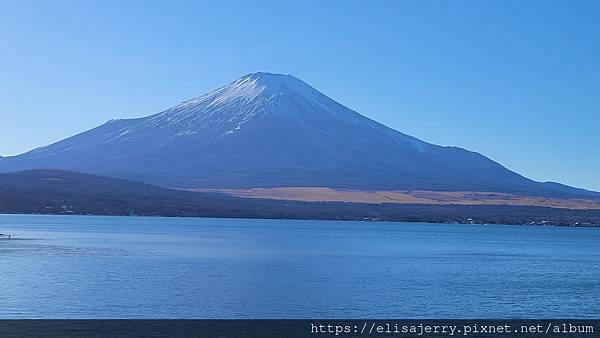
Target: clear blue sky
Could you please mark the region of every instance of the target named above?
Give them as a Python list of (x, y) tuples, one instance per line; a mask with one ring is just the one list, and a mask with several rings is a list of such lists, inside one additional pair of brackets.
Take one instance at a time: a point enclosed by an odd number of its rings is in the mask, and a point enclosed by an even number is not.
[(516, 171), (536, 180), (551, 180), (600, 191), (600, 1), (268, 1), (23, 1), (1, 0), (0, 5), (0, 155), (13, 155), (53, 142), (98, 125), (112, 118), (140, 117), (151, 114), (230, 82), (245, 73), (264, 71), (294, 74), (338, 101), (384, 124), (432, 143), (459, 146), (478, 151)]

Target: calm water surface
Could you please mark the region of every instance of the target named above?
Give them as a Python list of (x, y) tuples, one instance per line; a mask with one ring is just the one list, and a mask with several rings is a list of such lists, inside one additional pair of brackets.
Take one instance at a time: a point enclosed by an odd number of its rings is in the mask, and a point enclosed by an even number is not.
[(0, 215), (0, 233), (12, 233), (14, 240), (0, 240), (0, 318), (309, 318), (318, 317), (369, 318), (437, 317), (458, 318), (569, 317), (600, 318), (600, 229), (577, 228), (424, 224), (224, 219), (64, 216)]

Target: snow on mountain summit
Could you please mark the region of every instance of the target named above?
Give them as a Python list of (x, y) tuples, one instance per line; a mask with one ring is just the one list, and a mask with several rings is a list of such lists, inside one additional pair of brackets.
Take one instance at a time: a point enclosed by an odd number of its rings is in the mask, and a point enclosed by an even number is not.
[(209, 112), (217, 112), (221, 115), (228, 115), (234, 121), (240, 114), (245, 118), (253, 116), (264, 107), (284, 103), (281, 101), (286, 101), (289, 109), (291, 99), (299, 103), (322, 106), (332, 100), (301, 80), (289, 75), (259, 72), (245, 75), (230, 84), (212, 91), (204, 95), (186, 101), (156, 116), (165, 117), (163, 116), (185, 118), (195, 114), (217, 116)]
[(264, 98), (272, 98), (278, 95), (283, 95), (287, 92), (293, 92), (307, 99), (313, 99), (319, 95), (319, 92), (301, 80), (291, 75), (278, 74), (262, 72), (258, 72), (245, 75), (230, 84), (208, 94), (203, 97), (218, 93), (222, 101), (233, 100), (237, 98), (241, 98), (245, 100), (251, 101), (260, 96)]
[[(144, 143), (148, 147), (163, 148), (175, 143), (197, 143), (215, 142), (242, 134), (250, 135), (267, 135), (272, 132), (287, 130), (294, 133), (311, 142), (326, 139), (332, 140), (346, 138), (351, 142), (357, 142), (363, 139), (377, 139), (388, 144), (396, 144), (407, 146), (417, 152), (424, 152), (429, 144), (382, 125), (338, 103), (301, 80), (291, 75), (258, 72), (245, 75), (227, 85), (181, 103), (162, 112), (142, 118), (111, 120), (101, 127), (90, 131), (94, 134), (99, 133), (99, 138), (106, 144)], [(60, 142), (50, 147), (54, 153), (70, 152), (74, 149), (83, 147), (85, 143)], [(34, 150), (28, 155), (36, 156), (49, 153), (47, 149), (43, 151)], [(324, 144), (332, 142), (320, 141)]]
[[(138, 120), (137, 129), (159, 128), (171, 130), (169, 138), (194, 135), (200, 133), (210, 137), (221, 137), (237, 133), (251, 122), (278, 121), (309, 130), (319, 130), (334, 134), (344, 124), (362, 125), (369, 129), (376, 128), (404, 142), (412, 143), (419, 151), (423, 150), (423, 142), (383, 126), (336, 102), (301, 80), (291, 75), (258, 72), (245, 75), (231, 83), (206, 94), (183, 102), (163, 112)], [(128, 129), (112, 134), (117, 137), (127, 130), (127, 137), (131, 137), (131, 131)]]

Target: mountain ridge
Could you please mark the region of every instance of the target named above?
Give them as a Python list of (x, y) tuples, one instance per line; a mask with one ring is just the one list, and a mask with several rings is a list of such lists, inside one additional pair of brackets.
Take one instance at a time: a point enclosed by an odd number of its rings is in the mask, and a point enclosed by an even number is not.
[(536, 182), (509, 170), (481, 154), (456, 147), (440, 146), (428, 143), (385, 126), (333, 100), (301, 80), (289, 75), (259, 72), (248, 74), (227, 85), (158, 113), (141, 118), (112, 120), (100, 126), (45, 147), (41, 147), (20, 155), (0, 159), (0, 172), (28, 169), (50, 168), (78, 171), (132, 179), (176, 188), (239, 188), (293, 186), (323, 186), (332, 188), (473, 191), (496, 191), (522, 194), (578, 196), (600, 196), (596, 193), (553, 183)]
[(291, 201), (233, 197), (222, 194), (180, 191), (128, 180), (67, 171), (38, 169), (0, 174), (0, 213), (83, 215), (156, 216), (298, 219), (431, 222), (441, 223), (522, 224), (581, 226), (600, 226), (600, 209), (581, 210), (533, 206), (497, 205), (446, 205), (402, 204), (385, 203), (381, 204)]

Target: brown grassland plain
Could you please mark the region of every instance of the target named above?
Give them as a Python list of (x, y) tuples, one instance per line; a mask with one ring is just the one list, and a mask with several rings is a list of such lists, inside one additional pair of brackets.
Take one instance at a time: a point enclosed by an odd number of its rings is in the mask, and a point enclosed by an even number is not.
[(239, 197), (312, 202), (341, 202), (379, 204), (387, 203), (400, 204), (454, 205), (498, 205), (551, 207), (556, 208), (581, 210), (588, 209), (600, 209), (600, 201), (589, 199), (550, 198), (542, 197), (522, 196), (506, 193), (462, 191), (430, 191), (416, 190), (412, 191), (390, 190), (373, 190), (369, 191), (361, 190), (336, 189), (324, 187), (276, 187), (274, 188), (230, 189), (195, 189), (191, 191), (208, 192), (217, 192)]

